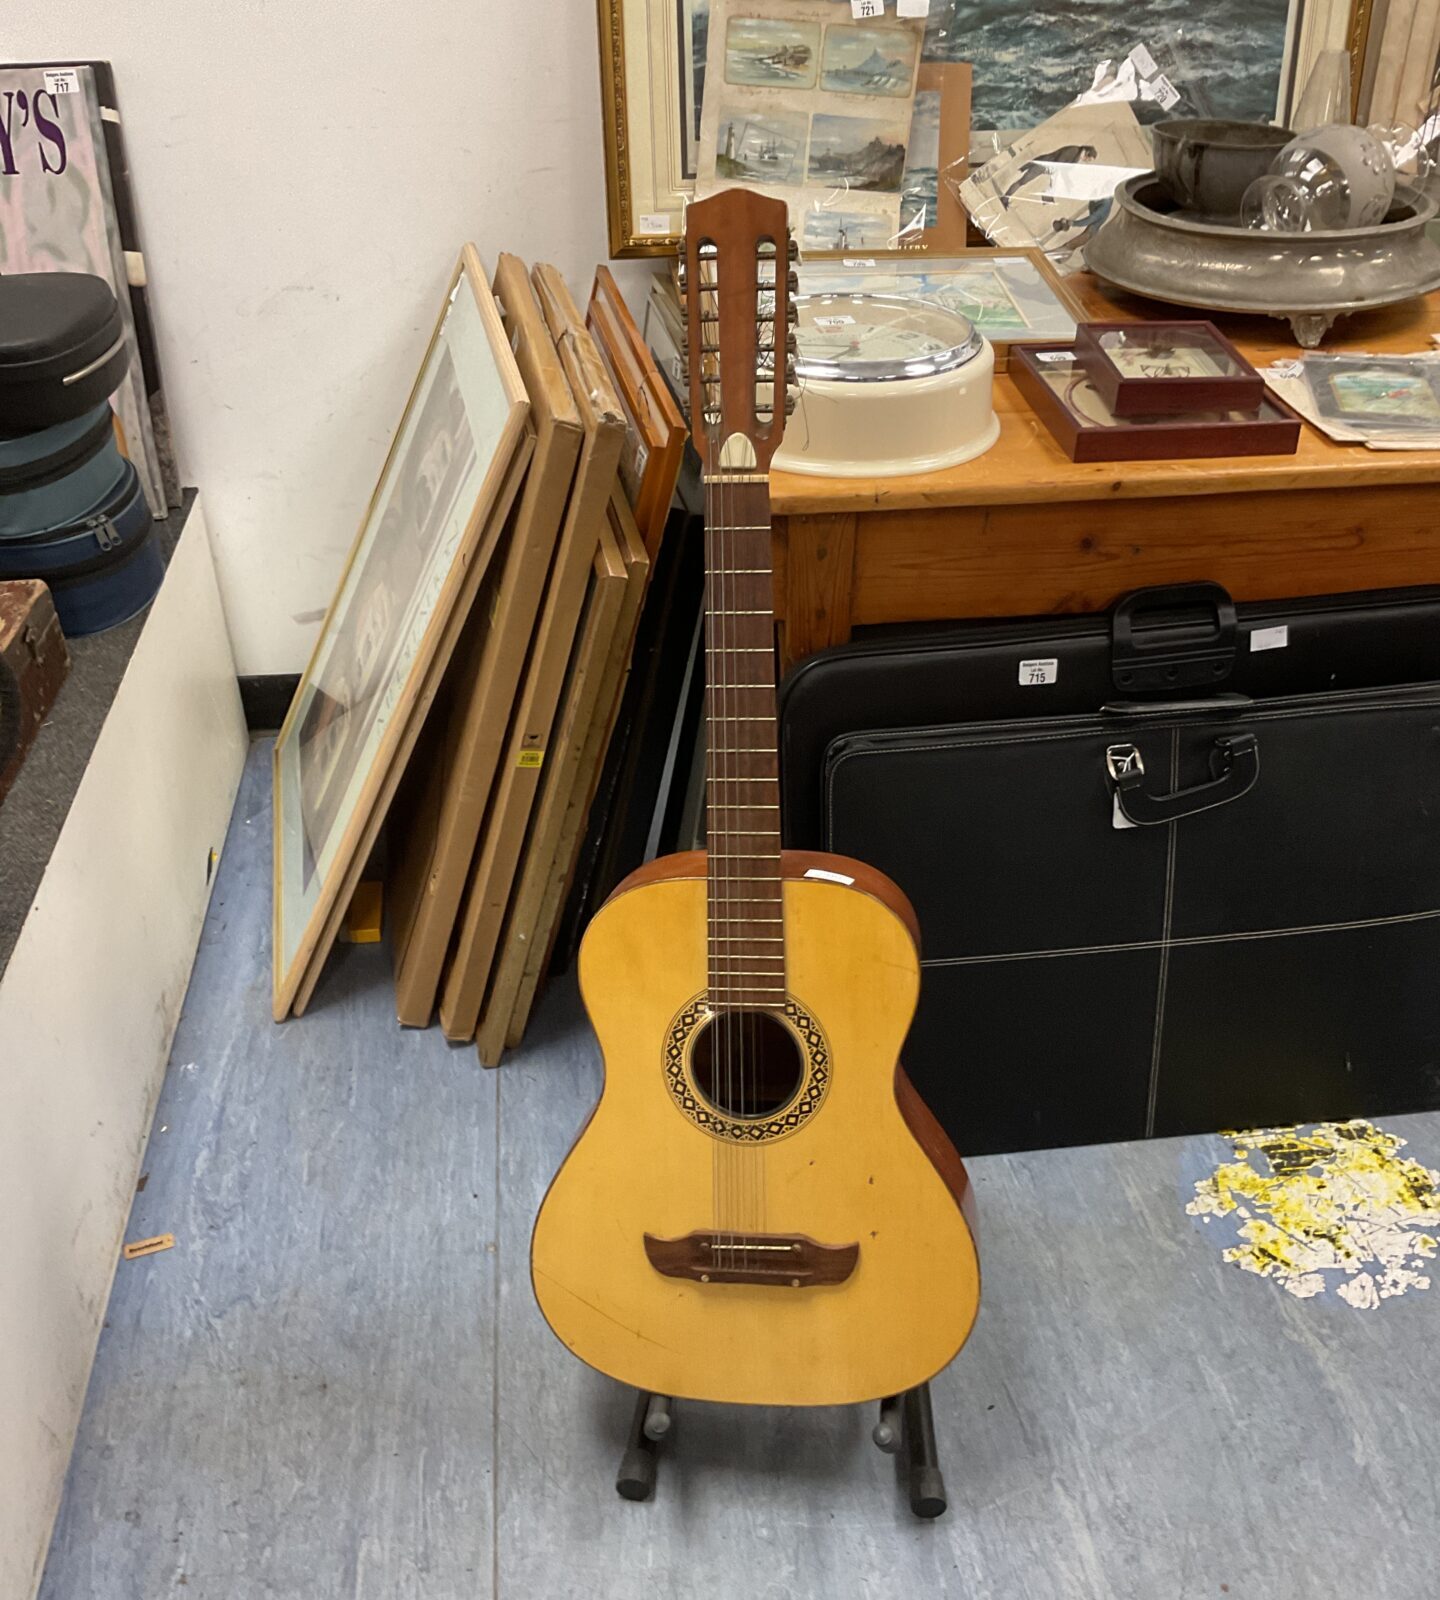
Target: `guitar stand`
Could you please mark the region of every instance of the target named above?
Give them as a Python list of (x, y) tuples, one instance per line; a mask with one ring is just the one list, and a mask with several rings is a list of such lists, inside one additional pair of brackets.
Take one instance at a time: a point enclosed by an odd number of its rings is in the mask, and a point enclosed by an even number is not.
[[(929, 1385), (925, 1383), (881, 1402), (879, 1418), (871, 1434), (876, 1446), (897, 1458), (897, 1470), (906, 1472), (910, 1508), (917, 1518), (932, 1519), (944, 1514), (948, 1505), (942, 1472), (939, 1468)], [(660, 1448), (674, 1423), (674, 1401), (669, 1397), (639, 1390), (616, 1483), (617, 1493), (630, 1501), (649, 1499), (655, 1488)]]

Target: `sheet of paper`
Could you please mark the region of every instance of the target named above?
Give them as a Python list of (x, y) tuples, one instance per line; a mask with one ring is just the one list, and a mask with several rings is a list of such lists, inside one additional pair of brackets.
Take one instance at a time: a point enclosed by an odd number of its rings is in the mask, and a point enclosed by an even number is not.
[(998, 245), (1051, 249), (1064, 244), (1068, 235), (1083, 230), (1092, 207), (1109, 196), (1125, 175), (1150, 168), (1151, 140), (1127, 102), (1071, 106), (1019, 136), (1007, 150), (961, 181), (960, 198), (977, 225)]
[(803, 248), (883, 249), (899, 234), (902, 192), (925, 24), (888, 15), (857, 21), (831, 0), (713, 0), (709, 15), (709, 38), (696, 190), (698, 198), (738, 184), (784, 197)]

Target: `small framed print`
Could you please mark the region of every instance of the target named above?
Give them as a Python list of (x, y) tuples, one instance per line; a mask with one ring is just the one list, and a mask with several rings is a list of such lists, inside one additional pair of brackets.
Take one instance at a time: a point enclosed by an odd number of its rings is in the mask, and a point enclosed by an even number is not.
[(862, 293), (893, 295), (930, 302), (966, 317), (993, 345), (998, 373), (1007, 371), (1012, 345), (1073, 340), (1081, 308), (1042, 252), (1035, 250), (980, 248), (945, 256), (881, 255), (843, 258), (806, 256), (798, 269), (800, 293), (808, 295)]
[(1207, 320), (1163, 322), (1092, 322), (1079, 325), (1074, 344), (1075, 355), (1110, 412), (1117, 417), (1176, 415), (1222, 410), (1256, 410), (1264, 395), (1264, 380), (1229, 341)]
[(1440, 432), (1440, 360), (1422, 358), (1306, 355), (1302, 371), (1321, 416), (1350, 427), (1414, 433)]
[(1009, 373), (1017, 389), (1042, 420), (1065, 455), (1074, 462), (1205, 458), (1295, 453), (1302, 427), (1299, 416), (1267, 393), (1256, 408), (1218, 409), (1179, 416), (1167, 415), (1121, 418), (1107, 405), (1071, 346), (1020, 346), (1014, 352)]

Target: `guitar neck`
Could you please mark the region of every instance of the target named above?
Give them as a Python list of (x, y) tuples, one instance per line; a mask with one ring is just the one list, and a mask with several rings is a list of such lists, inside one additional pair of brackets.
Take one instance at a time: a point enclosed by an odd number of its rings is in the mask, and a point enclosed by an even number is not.
[(707, 794), (709, 882), (709, 985), (712, 1001), (723, 1007), (744, 1008), (784, 1005), (785, 976), (780, 867), (780, 833), (769, 489), (764, 473), (721, 473), (708, 479), (706, 536)]

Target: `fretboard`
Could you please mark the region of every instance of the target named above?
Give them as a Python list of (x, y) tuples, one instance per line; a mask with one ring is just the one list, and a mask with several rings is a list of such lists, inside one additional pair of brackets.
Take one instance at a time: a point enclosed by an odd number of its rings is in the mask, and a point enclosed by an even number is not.
[(775, 711), (775, 673), (769, 489), (762, 474), (749, 479), (717, 477), (707, 485), (706, 565), (707, 569), (706, 656), (708, 762), (707, 793), (709, 884), (709, 990), (712, 1003), (721, 1008), (775, 1007), (785, 1001), (785, 971), (780, 866), (780, 816)]

